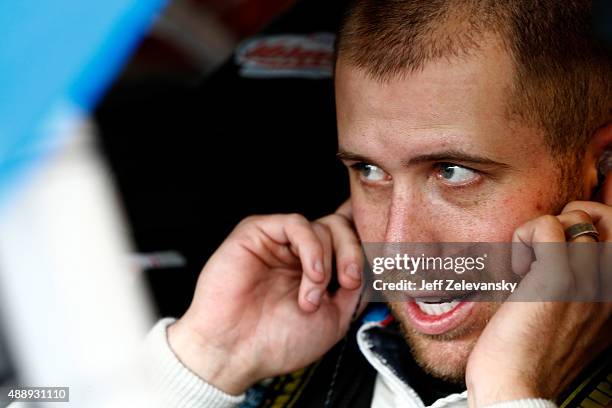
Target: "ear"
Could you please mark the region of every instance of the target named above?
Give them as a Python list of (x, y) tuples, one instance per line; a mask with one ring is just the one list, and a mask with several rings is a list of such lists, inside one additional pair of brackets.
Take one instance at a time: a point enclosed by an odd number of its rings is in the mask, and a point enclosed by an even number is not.
[(596, 177), (595, 187), (596, 195), (595, 200), (608, 205), (612, 205), (612, 122), (599, 128), (595, 133), (590, 141), (588, 149), (589, 155), (593, 160), (594, 168), (591, 169), (594, 173)]
[(608, 205), (612, 205), (612, 171), (609, 171), (600, 187), (599, 197), (599, 201), (603, 203)]

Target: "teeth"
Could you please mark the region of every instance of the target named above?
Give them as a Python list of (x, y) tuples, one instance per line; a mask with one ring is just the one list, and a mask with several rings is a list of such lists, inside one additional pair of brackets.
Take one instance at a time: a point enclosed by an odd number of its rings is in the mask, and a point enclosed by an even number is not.
[(458, 300), (454, 300), (454, 301), (442, 303), (427, 303), (420, 301), (416, 301), (416, 303), (420, 309), (422, 311), (426, 314), (430, 315), (434, 315), (436, 316), (441, 315), (450, 311), (454, 308), (460, 303)]

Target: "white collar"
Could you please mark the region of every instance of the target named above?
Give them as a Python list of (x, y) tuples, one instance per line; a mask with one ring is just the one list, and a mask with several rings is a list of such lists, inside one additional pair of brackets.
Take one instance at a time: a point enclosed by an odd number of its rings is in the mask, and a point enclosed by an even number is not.
[[(401, 401), (396, 405), (409, 408), (425, 408), (425, 405), (414, 389), (404, 382), (399, 377), (383, 357), (373, 351), (373, 345), (370, 340), (367, 331), (373, 328), (384, 327), (383, 321), (370, 321), (362, 325), (357, 332), (357, 341), (359, 348), (366, 359), (376, 370), (378, 374), (377, 383), (381, 382), (384, 384), (377, 384), (373, 401), (377, 398), (376, 392), (384, 385), (394, 394), (395, 401)], [(429, 408), (436, 408), (467, 407), (467, 391), (460, 393), (455, 393), (439, 399), (432, 404)]]

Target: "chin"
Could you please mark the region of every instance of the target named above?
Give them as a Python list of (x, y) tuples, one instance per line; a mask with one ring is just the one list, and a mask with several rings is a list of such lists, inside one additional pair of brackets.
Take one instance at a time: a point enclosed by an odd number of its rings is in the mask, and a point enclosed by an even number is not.
[(498, 307), (498, 303), (474, 303), (471, 307), (470, 312), (462, 323), (448, 331), (434, 334), (424, 333), (418, 330), (413, 323), (413, 319), (407, 311), (406, 302), (394, 302), (389, 304), (395, 317), (400, 324), (407, 342), (417, 363), (428, 373), (441, 379), (455, 383), (464, 383), (467, 363), (470, 354), (487, 323)]

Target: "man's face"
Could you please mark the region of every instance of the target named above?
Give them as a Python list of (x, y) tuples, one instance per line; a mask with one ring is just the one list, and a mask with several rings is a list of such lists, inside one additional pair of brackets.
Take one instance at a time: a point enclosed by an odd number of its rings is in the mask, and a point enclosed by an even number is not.
[[(349, 168), (354, 219), (362, 242), (510, 242), (514, 229), (529, 220), (559, 207), (558, 166), (546, 148), (542, 134), (538, 130), (510, 121), (507, 106), (512, 80), (512, 66), (508, 56), (492, 43), (468, 57), (437, 60), (426, 64), (423, 70), (395, 77), (383, 82), (372, 79), (362, 70), (345, 63), (340, 55), (336, 71), (336, 90), (340, 156)], [(441, 323), (414, 304), (394, 302), (390, 306), (406, 332), (407, 339), (421, 365), (436, 375), (460, 381), (463, 377), (468, 355), (487, 322), (498, 306), (492, 303), (465, 303), (447, 313), (450, 317)]]

